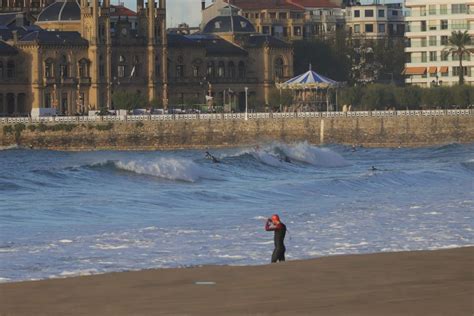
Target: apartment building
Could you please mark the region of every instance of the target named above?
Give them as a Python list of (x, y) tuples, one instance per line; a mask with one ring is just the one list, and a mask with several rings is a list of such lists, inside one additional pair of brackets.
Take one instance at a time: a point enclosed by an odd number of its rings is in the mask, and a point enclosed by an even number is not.
[(463, 71), (465, 76), (465, 84), (474, 85), (474, 56), (464, 56), (463, 61), (463, 69), (459, 69), (459, 56), (446, 55), (445, 51), (448, 46), (448, 40), (453, 31), (463, 31), (467, 30), (474, 39), (474, 1), (446, 0), (406, 0), (407, 14), (406, 18), (407, 26), (406, 36), (408, 40), (408, 44), (405, 50), (407, 54), (408, 61), (404, 73), (406, 77), (406, 83), (426, 87), (442, 85), (452, 85), (458, 83), (459, 71)]
[(361, 5), (347, 6), (345, 9), (346, 30), (355, 38), (377, 39), (387, 37), (403, 37), (405, 32), (405, 25), (402, 7), (398, 2), (393, 4), (383, 4)]
[(316, 38), (324, 38), (334, 36), (337, 28), (342, 28), (344, 24), (344, 16), (341, 7), (341, 1), (337, 0), (261, 0), (257, 1), (243, 0), (214, 0), (207, 6), (205, 1), (202, 2), (202, 25), (204, 25), (209, 21), (216, 16), (226, 14), (238, 14), (243, 16), (249, 20), (255, 27), (256, 31), (263, 34), (270, 35), (287, 40), (298, 40)]

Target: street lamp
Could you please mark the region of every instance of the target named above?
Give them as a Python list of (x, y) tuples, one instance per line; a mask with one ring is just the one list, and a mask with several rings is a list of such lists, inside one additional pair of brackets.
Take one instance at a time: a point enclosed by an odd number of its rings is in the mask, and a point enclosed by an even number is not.
[(248, 120), (248, 87), (245, 87), (245, 120)]

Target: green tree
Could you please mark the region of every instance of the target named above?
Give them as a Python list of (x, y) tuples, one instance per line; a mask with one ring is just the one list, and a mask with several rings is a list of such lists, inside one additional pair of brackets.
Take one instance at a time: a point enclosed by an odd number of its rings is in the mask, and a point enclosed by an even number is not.
[(280, 104), (283, 106), (290, 106), (293, 102), (293, 93), (292, 91), (287, 89), (282, 89), (280, 92), (280, 89), (274, 88), (270, 91), (269, 98), (269, 104), (272, 109), (276, 110), (280, 109)]
[(463, 63), (463, 57), (472, 54), (473, 50), (465, 46), (472, 44), (471, 43), (471, 38), (467, 30), (463, 32), (461, 31), (453, 31), (449, 39), (448, 43), (449, 47), (445, 48), (444, 52), (448, 54), (452, 54), (454, 56), (459, 56), (459, 83), (460, 85), (464, 84), (464, 75), (463, 66), (462, 61)]
[(145, 108), (147, 104), (146, 97), (139, 93), (133, 93), (126, 91), (115, 91), (112, 97), (112, 101), (116, 109), (120, 109), (131, 110), (139, 108)]
[(422, 88), (415, 86), (407, 86), (405, 87), (396, 89), (395, 97), (397, 106), (397, 109), (402, 110), (416, 110), (420, 108), (422, 96)]

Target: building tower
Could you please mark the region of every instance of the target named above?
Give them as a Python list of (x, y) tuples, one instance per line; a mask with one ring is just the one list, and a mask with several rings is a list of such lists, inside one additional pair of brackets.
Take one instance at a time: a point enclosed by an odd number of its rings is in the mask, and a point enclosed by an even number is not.
[(110, 0), (104, 0), (100, 7), (98, 0), (81, 0), (81, 34), (89, 43), (88, 57), (91, 63), (91, 69), (90, 73), (91, 81), (91, 87), (89, 91), (89, 103), (92, 109), (110, 108), (111, 104), (111, 88), (110, 83), (112, 82), (111, 65), (111, 48), (110, 25)]

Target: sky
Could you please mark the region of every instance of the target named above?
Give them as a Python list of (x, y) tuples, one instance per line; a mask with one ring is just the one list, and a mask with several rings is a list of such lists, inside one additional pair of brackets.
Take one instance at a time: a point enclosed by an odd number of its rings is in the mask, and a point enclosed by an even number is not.
[[(201, 18), (201, 14), (200, 10), (201, 6), (201, 0), (167, 0), (167, 26), (172, 27), (176, 26), (180, 23), (185, 22), (191, 26), (198, 26), (200, 22)], [(135, 11), (136, 9), (136, 0), (119, 0), (125, 3), (125, 7), (126, 6)], [(117, 4), (120, 2), (118, 0), (111, 0), (111, 4)], [(208, 4), (212, 1), (208, 0), (206, 1)]]

